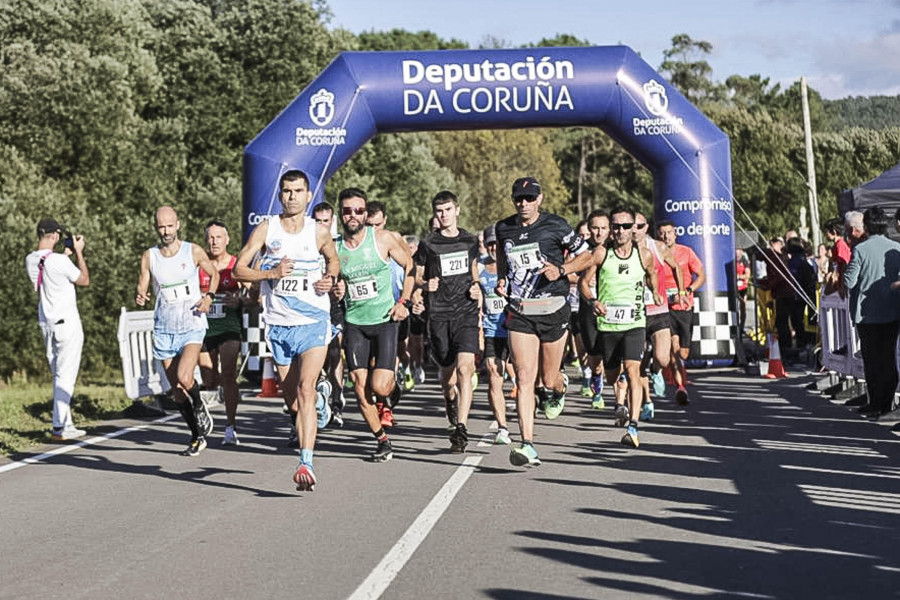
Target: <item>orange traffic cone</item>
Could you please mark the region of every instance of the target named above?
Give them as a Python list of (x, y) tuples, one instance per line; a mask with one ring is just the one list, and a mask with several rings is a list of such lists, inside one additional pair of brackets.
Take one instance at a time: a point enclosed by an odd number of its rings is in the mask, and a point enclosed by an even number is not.
[(769, 358), (768, 367), (768, 371), (765, 377), (771, 379), (788, 377), (783, 365), (780, 353), (777, 336), (773, 334), (768, 334), (768, 352)]
[(273, 362), (271, 358), (267, 357), (264, 360), (263, 375), (262, 380), (261, 391), (259, 397), (267, 398), (278, 397), (280, 396)]

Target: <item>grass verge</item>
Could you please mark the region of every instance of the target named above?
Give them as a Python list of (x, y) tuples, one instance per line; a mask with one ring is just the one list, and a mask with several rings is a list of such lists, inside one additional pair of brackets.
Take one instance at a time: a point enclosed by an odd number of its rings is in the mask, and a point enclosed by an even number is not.
[[(52, 426), (52, 384), (16, 383), (6, 385), (0, 384), (0, 455), (9, 455), (26, 450), (33, 446), (51, 441), (49, 432)], [(122, 384), (94, 384), (77, 385), (71, 405), (76, 426), (83, 428), (105, 420), (120, 418), (123, 410), (129, 407), (132, 402), (126, 395)]]

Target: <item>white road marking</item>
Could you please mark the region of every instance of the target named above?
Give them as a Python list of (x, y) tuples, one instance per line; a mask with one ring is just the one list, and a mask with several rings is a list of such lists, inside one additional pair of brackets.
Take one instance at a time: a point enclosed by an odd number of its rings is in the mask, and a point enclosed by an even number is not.
[(181, 416), (177, 414), (172, 414), (153, 421), (148, 424), (129, 427), (118, 430), (102, 436), (98, 436), (87, 439), (74, 444), (70, 444), (56, 448), (48, 452), (4, 465), (0, 466), (0, 473), (11, 471), (30, 464), (41, 462), (51, 457), (67, 453), (79, 448), (98, 444), (131, 432), (150, 428), (154, 424), (164, 423)]
[(430, 532), (474, 470), (484, 457), (471, 457), (466, 458), (396, 543), (348, 599), (351, 600), (374, 600), (380, 597), (385, 591)]

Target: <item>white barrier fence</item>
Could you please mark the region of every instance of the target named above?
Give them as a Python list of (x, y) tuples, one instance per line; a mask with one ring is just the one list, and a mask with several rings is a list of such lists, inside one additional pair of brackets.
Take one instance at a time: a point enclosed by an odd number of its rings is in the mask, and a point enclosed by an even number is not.
[[(863, 361), (861, 356), (859, 336), (850, 316), (849, 298), (841, 298), (839, 294), (821, 295), (819, 306), (819, 324), (821, 336), (822, 360), (822, 365), (830, 371), (859, 380), (865, 380)], [(900, 343), (898, 343), (898, 370), (900, 370)]]
[(170, 387), (160, 362), (153, 358), (152, 351), (153, 311), (137, 311), (129, 312), (122, 306), (118, 326), (118, 338), (126, 395), (133, 400), (165, 393), (169, 391)]

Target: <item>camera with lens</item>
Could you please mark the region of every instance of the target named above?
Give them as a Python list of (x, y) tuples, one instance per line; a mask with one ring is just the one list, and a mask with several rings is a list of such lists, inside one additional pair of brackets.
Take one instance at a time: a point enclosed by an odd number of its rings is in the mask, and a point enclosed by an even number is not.
[(60, 232), (63, 239), (64, 248), (68, 249), (74, 252), (74, 236), (68, 228), (63, 227)]

